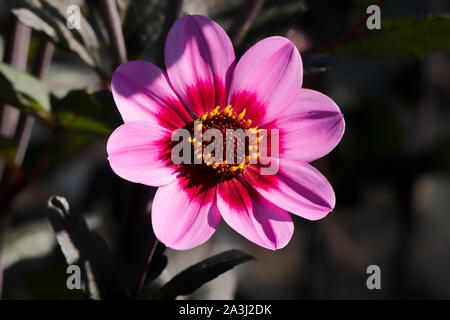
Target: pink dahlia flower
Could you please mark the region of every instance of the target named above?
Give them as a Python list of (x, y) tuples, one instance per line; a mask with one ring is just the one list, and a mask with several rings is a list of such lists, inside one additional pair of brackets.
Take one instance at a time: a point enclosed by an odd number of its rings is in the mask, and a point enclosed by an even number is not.
[[(113, 96), (124, 123), (113, 132), (107, 143), (108, 159), (114, 172), (121, 177), (132, 182), (159, 187), (153, 200), (151, 217), (154, 231), (158, 239), (170, 248), (181, 250), (193, 248), (207, 241), (215, 231), (221, 219), (247, 239), (263, 247), (275, 250), (284, 247), (292, 237), (294, 226), (289, 212), (310, 220), (324, 218), (335, 207), (335, 196), (331, 185), (322, 174), (308, 163), (326, 155), (337, 145), (343, 135), (345, 123), (338, 106), (328, 97), (318, 92), (302, 88), (302, 61), (298, 50), (288, 39), (281, 37), (270, 37), (262, 40), (250, 48), (236, 64), (232, 42), (223, 29), (213, 21), (203, 16), (188, 16), (178, 20), (168, 34), (165, 46), (165, 61), (167, 72), (146, 61), (133, 61), (122, 64), (115, 72), (112, 81)], [(245, 164), (237, 165), (224, 163), (174, 164), (170, 156), (172, 147), (171, 136), (176, 129), (193, 128), (193, 120), (204, 120), (204, 127), (222, 129), (226, 126), (234, 128), (279, 129), (278, 172), (274, 175), (260, 175), (261, 163), (250, 164), (247, 155)]]

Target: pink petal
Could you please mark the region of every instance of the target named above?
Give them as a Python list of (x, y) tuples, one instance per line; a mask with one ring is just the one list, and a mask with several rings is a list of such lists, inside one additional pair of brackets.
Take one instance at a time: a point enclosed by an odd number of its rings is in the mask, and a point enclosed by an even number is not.
[(270, 37), (260, 41), (250, 48), (242, 57), (239, 61), (233, 73), (229, 94), (229, 104), (233, 105), (234, 109), (239, 112), (246, 107), (248, 117), (255, 123), (262, 125), (275, 119), (280, 113), (291, 105), (297, 97), (302, 84), (302, 63), (300, 55), (297, 49), (288, 39), (281, 37)]
[(207, 241), (212, 235), (218, 226), (220, 219), (220, 215), (214, 202), (215, 188), (203, 190), (202, 186), (188, 186), (188, 181), (184, 179), (178, 179), (168, 185), (158, 188), (152, 206), (152, 223), (155, 234), (158, 239), (167, 246), (173, 249), (180, 250), (186, 250), (197, 246)]
[(280, 131), (281, 158), (289, 158), (306, 162), (310, 162), (322, 157), (327, 154), (338, 144), (342, 137), (344, 132), (345, 126), (344, 118), (337, 105), (330, 98), (319, 92), (307, 89), (301, 89), (300, 94), (297, 99), (281, 116), (274, 124)]
[(225, 106), (229, 74), (231, 73), (234, 66), (235, 56), (231, 41), (223, 29), (213, 21), (203, 16), (195, 15), (181, 18), (173, 25), (167, 36), (165, 47), (165, 61), (168, 75), (172, 86), (183, 102), (197, 115), (201, 115), (218, 105)]
[(170, 139), (170, 131), (164, 128), (146, 121), (139, 121), (137, 122), (128, 122), (122, 125), (115, 130), (108, 139), (107, 148), (108, 158), (111, 167), (116, 174), (127, 180), (152, 186), (158, 186), (167, 184), (175, 179), (174, 170), (176, 169), (172, 166), (168, 166), (168, 162), (164, 156), (166, 152), (165, 147), (165, 142)]
[(291, 218), (287, 211), (281, 209), (258, 195), (254, 190), (246, 188), (237, 178), (219, 184), (217, 188), (217, 204), (222, 217), (232, 228), (249, 240), (263, 247), (274, 250), (282, 248), (288, 243), (292, 236), (294, 228)]
[(167, 128), (174, 129), (182, 127), (192, 119), (185, 107), (182, 104), (170, 86), (167, 78), (164, 72), (156, 66), (150, 63), (143, 61), (130, 61), (119, 66), (114, 73), (111, 85), (113, 96), (116, 104), (123, 118), (124, 122), (135, 121), (146, 121), (157, 122), (162, 126)]
[(296, 160), (286, 159), (279, 159), (279, 167), (277, 175), (261, 175), (258, 166), (249, 166), (244, 174), (248, 182), (265, 198), (277, 206), (290, 212), (310, 220), (317, 220), (326, 216), (335, 207), (335, 195), (331, 185), (323, 175), (316, 169), (310, 165)]

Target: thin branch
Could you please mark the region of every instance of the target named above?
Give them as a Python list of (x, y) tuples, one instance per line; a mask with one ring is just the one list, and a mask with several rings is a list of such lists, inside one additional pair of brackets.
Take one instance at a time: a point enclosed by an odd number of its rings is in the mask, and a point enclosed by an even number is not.
[[(33, 73), (38, 79), (43, 79), (47, 73), (53, 56), (54, 48), (54, 44), (49, 41), (43, 34), (41, 37), (38, 51), (38, 55), (33, 66)], [(28, 145), (35, 119), (33, 116), (28, 115), (24, 115), (25, 119), (20, 123), (18, 133), (18, 145), (15, 157), (15, 164), (20, 167), (24, 159), (25, 153)]]
[(111, 42), (115, 61), (114, 62), (114, 68), (119, 65), (127, 61), (127, 56), (124, 38), (122, 30), (121, 22), (120, 18), (115, 1), (113, 0), (103, 0), (103, 6), (105, 10), (105, 22)]
[(48, 40), (45, 35), (41, 35), (40, 43), (38, 51), (38, 55), (34, 63), (32, 72), (36, 77), (40, 79), (44, 79), (47, 74), (50, 65), (53, 57), (54, 48), (54, 44)]
[(264, 3), (264, 0), (247, 0), (242, 7), (238, 15), (233, 22), (229, 29), (228, 34), (234, 46), (238, 46), (242, 41), (245, 37), (252, 23), (256, 17), (262, 7)]
[[(320, 53), (328, 50), (336, 46), (359, 37), (363, 34), (366, 29), (366, 23), (368, 15), (366, 14), (352, 27), (346, 31), (336, 38), (329, 42), (319, 46), (308, 53)], [(385, 0), (379, 0), (377, 5), (381, 7), (385, 4)]]
[(141, 296), (142, 292), (147, 276), (149, 265), (153, 257), (156, 248), (158, 244), (158, 240), (156, 238), (154, 234), (152, 234), (151, 239), (147, 247), (145, 254), (144, 260), (140, 268), (134, 289), (132, 294), (132, 298), (137, 299)]
[(365, 29), (366, 23), (366, 17), (362, 19), (350, 29), (336, 38), (331, 41), (311, 50), (310, 53), (319, 53), (324, 52), (335, 46), (353, 39), (357, 38), (361, 35), (362, 35)]
[[(127, 57), (125, 43), (123, 35), (121, 23), (116, 4), (114, 0), (103, 0), (103, 4), (105, 9), (105, 21), (112, 45), (113, 53), (115, 57), (115, 63), (114, 67), (127, 61)], [(157, 245), (158, 241), (153, 233), (151, 233), (149, 241), (146, 245), (146, 250), (144, 256), (144, 261), (139, 262), (139, 268), (136, 282), (133, 288), (132, 297), (135, 298), (139, 298), (147, 275), (147, 270)], [(149, 200), (148, 193), (149, 188), (146, 188), (140, 192), (135, 192), (135, 197), (138, 197), (145, 202), (144, 208), (137, 208), (137, 210), (129, 210), (127, 218), (130, 220), (135, 221), (141, 217), (144, 216), (148, 206), (146, 202)]]
[[(10, 14), (11, 28), (5, 47), (5, 56), (4, 61), (9, 64), (18, 69), (26, 70), (27, 59), (31, 33), (31, 29), (18, 21), (16, 17)], [(8, 105), (2, 105), (0, 108), (0, 135), (8, 137), (14, 137), (20, 117), (20, 111), (15, 107)], [(2, 180), (4, 180), (5, 169), (5, 165), (4, 161), (0, 160), (0, 187), (2, 184)]]
[[(10, 15), (10, 21), (12, 21), (10, 37), (5, 46), (5, 57), (4, 61), (19, 69), (26, 69), (28, 51), (31, 34), (31, 29), (21, 23), (12, 15)], [(15, 107), (8, 105), (3, 105), (0, 109), (0, 134), (11, 137), (14, 136), (21, 112)], [(0, 218), (0, 299), (2, 296), (3, 274), (3, 270), (1, 262), (1, 248), (2, 238), (8, 222), (8, 217)], [(0, 188), (1, 186), (5, 171), (5, 165), (4, 161), (0, 160)]]

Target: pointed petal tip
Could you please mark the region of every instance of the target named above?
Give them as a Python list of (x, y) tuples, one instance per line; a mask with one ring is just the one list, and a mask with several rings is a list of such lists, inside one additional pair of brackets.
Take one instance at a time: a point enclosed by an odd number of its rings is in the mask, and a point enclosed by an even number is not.
[(329, 212), (333, 210), (335, 203), (335, 196), (333, 188), (326, 178), (314, 167), (306, 163), (300, 161), (289, 159), (279, 159), (280, 168), (276, 176), (259, 175), (257, 167), (247, 170), (244, 174), (249, 183), (257, 190), (259, 194), (277, 206), (294, 214), (309, 220), (318, 220), (326, 216)]
[(235, 111), (239, 112), (245, 107), (247, 111), (248, 117), (254, 119), (259, 125), (263, 125), (277, 119), (281, 113), (291, 105), (296, 99), (302, 86), (303, 76), (303, 66), (300, 54), (296, 47), (289, 39), (279, 36), (274, 36), (263, 39), (255, 44), (247, 50), (238, 62), (232, 76), (229, 93), (229, 99), (228, 103), (236, 107)]
[[(282, 157), (293, 159), (309, 163), (326, 155), (332, 151), (340, 143), (345, 131), (345, 122), (344, 115), (336, 103), (329, 97), (324, 94), (314, 90), (304, 88), (300, 90), (300, 95), (290, 108), (285, 111), (285, 113), (276, 120), (279, 130), (283, 132), (283, 153)], [(302, 149), (302, 153), (297, 151)]]

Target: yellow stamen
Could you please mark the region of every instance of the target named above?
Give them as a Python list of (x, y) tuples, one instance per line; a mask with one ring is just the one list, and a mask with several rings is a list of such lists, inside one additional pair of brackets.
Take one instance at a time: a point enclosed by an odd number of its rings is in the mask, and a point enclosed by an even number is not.
[[(246, 108), (243, 108), (239, 113), (233, 110), (233, 105), (228, 105), (222, 109), (219, 105), (204, 114), (198, 117), (196, 121), (202, 121), (194, 125), (193, 135), (188, 139), (194, 146), (194, 153), (195, 159), (202, 159), (204, 164), (213, 169), (219, 176), (223, 175), (227, 179), (246, 170), (251, 160), (259, 157), (257, 142), (262, 141), (262, 136), (259, 138), (257, 133), (262, 130), (257, 128), (258, 126), (251, 128), (252, 124), (252, 119), (245, 119), (246, 113)], [(213, 160), (212, 153), (204, 154), (203, 144), (201, 139), (203, 136), (203, 130), (217, 127), (222, 128), (230, 126), (230, 125), (235, 128), (249, 129), (252, 135), (251, 138), (252, 145), (248, 146), (249, 154), (245, 156), (243, 163), (233, 164), (234, 163), (228, 164), (226, 160), (224, 160), (220, 163)]]
[(258, 133), (262, 130), (257, 128), (259, 127), (257, 126), (256, 126), (254, 127), (249, 129), (250, 131), (250, 133)]
[(228, 114), (229, 111), (232, 106), (230, 105), (228, 105), (228, 107), (227, 105), (223, 111), (224, 116), (225, 115)]
[(239, 121), (241, 121), (244, 117), (246, 113), (246, 109), (244, 108), (240, 114), (238, 116), (236, 120)]
[(237, 169), (238, 171), (238, 166), (232, 166), (229, 170), (232, 172), (236, 171)]

